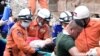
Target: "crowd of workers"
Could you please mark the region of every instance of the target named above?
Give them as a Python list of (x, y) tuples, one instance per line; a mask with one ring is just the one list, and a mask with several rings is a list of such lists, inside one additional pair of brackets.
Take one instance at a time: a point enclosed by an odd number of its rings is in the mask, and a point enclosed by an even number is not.
[[(36, 10), (36, 0), (28, 0), (28, 7), (25, 8), (21, 10), (16, 18), (14, 16), (13, 18), (12, 12), (13, 12), (7, 4), (4, 8), (4, 11), (1, 18), (0, 23), (0, 31), (1, 35), (0, 40), (0, 56), (100, 56), (100, 49), (99, 45), (100, 37), (100, 27), (99, 29), (100, 22), (99, 18), (91, 18), (90, 16), (90, 12), (87, 6), (81, 5), (82, 6), (77, 6), (72, 12), (68, 11), (61, 12), (59, 16), (58, 22), (56, 22), (52, 23), (52, 26), (50, 26), (50, 22), (53, 18), (53, 17), (49, 9), (48, 8), (48, 4), (46, 0), (38, 0), (39, 3), (41, 7), (41, 9), (39, 9), (35, 17), (34, 14)], [(46, 54), (42, 53), (45, 52)], [(5, 40), (3, 39), (4, 37), (5, 39)], [(47, 54), (49, 55), (46, 55)]]

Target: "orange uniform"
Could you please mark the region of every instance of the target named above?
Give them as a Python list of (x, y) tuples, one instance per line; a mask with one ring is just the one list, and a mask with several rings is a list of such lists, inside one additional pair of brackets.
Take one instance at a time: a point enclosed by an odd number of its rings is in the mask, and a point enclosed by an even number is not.
[(21, 27), (19, 23), (16, 23), (11, 29), (11, 30), (8, 35), (7, 38), (7, 42), (6, 47), (4, 52), (4, 56), (31, 56), (31, 54), (35, 53), (35, 50), (29, 46), (26, 42), (26, 39), (27, 35), (25, 29)]
[(78, 37), (75, 42), (76, 46), (79, 50), (79, 51), (83, 52), (87, 52), (88, 50), (92, 48), (97, 47), (99, 46), (100, 34), (100, 20), (92, 19), (91, 17), (90, 21), (85, 29), (84, 28)]
[[(50, 37), (50, 29), (48, 25), (46, 24), (45, 24), (42, 26), (41, 27), (38, 25), (36, 20), (33, 20), (30, 25), (28, 31), (29, 36), (32, 37), (33, 41), (34, 39), (39, 39), (44, 40)], [(37, 37), (38, 38), (36, 38), (36, 37)]]
[[(31, 10), (34, 15), (36, 8), (36, 2), (37, 0), (28, 0), (28, 6)], [(43, 8), (47, 8), (48, 10), (48, 5), (47, 0), (38, 0), (39, 3), (42, 9)]]

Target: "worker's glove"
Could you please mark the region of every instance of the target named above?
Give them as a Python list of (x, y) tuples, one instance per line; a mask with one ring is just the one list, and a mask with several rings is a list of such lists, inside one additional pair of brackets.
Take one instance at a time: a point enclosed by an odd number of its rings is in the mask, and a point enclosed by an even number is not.
[(86, 52), (87, 56), (97, 56), (96, 48), (94, 48), (90, 49), (87, 53)]
[(4, 20), (6, 21), (3, 21), (3, 24), (7, 24), (8, 20)]
[(6, 24), (9, 25), (13, 23), (14, 22), (9, 21), (8, 20)]
[(35, 41), (31, 41), (29, 44), (30, 46), (37, 49), (38, 48), (43, 48), (45, 45), (46, 44), (45, 41), (41, 40), (33, 40)]

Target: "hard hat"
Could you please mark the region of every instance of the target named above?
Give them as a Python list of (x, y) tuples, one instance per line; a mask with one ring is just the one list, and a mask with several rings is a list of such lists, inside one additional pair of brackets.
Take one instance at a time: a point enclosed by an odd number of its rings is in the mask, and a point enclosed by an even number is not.
[(24, 8), (26, 9), (23, 9), (19, 12), (18, 17), (19, 18), (23, 20), (33, 20), (31, 19), (32, 15), (29, 9), (28, 8)]
[(44, 8), (42, 9), (40, 9), (37, 15), (42, 18), (48, 20), (46, 21), (50, 21), (51, 15), (50, 11), (48, 9)]
[(85, 6), (77, 6), (79, 7), (75, 7), (77, 8), (75, 9), (73, 14), (74, 14), (73, 18), (76, 19), (82, 19), (90, 17), (90, 13), (89, 9)]
[(60, 22), (69, 23), (71, 19), (72, 20), (73, 19), (72, 14), (71, 12), (67, 11), (63, 12), (60, 14), (59, 22), (60, 20)]

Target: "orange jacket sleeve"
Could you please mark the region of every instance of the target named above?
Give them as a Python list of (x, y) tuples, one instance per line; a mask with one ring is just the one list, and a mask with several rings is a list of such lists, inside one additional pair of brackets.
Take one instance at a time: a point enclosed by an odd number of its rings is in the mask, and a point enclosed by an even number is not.
[(34, 14), (36, 10), (36, 0), (28, 0), (28, 6), (32, 13), (34, 16)]
[[(28, 0), (28, 6), (31, 11), (33, 14), (33, 16), (36, 10), (36, 0)], [(48, 10), (48, 5), (47, 0), (38, 0), (39, 5), (40, 3), (41, 8), (47, 8)]]
[(25, 41), (25, 38), (23, 36), (24, 34), (20, 31), (22, 30), (15, 29), (11, 32), (13, 33), (13, 38), (14, 42), (18, 45), (16, 46), (25, 53), (27, 53), (31, 54), (35, 53), (35, 49), (31, 48)]

